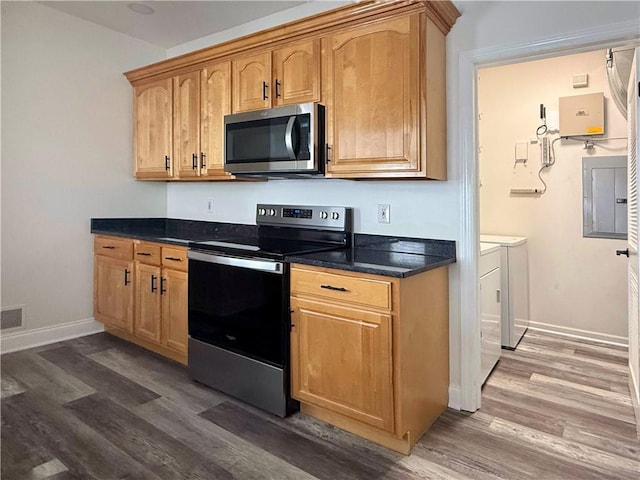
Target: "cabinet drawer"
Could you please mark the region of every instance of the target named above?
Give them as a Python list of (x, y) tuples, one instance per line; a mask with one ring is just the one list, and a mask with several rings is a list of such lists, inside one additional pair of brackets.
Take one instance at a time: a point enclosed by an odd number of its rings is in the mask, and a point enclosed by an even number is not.
[(135, 260), (140, 262), (146, 264), (157, 266), (161, 266), (161, 247), (157, 245), (145, 243), (136, 243), (134, 246), (134, 256)]
[(480, 256), (479, 261), (479, 276), (481, 277), (487, 274), (496, 268), (500, 267), (501, 259), (501, 253), (499, 249), (498, 250), (487, 253)]
[(94, 238), (94, 254), (127, 260), (133, 259), (133, 241), (131, 240), (108, 237), (103, 237), (99, 236)]
[(294, 267), (291, 271), (291, 292), (295, 294), (311, 295), (362, 306), (392, 310), (391, 294), (391, 282), (387, 281), (364, 278), (359, 278), (337, 274), (302, 269)]
[(176, 270), (187, 271), (187, 267), (188, 263), (187, 258), (187, 249), (176, 248), (162, 247), (162, 266)]

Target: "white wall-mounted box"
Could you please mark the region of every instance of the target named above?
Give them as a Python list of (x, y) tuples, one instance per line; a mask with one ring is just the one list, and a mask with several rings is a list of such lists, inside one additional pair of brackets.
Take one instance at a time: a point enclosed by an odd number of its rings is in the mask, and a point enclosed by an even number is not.
[(564, 137), (569, 136), (601, 135), (605, 133), (604, 116), (604, 93), (596, 93), (576, 96), (564, 97), (559, 97), (560, 123), (560, 136)]

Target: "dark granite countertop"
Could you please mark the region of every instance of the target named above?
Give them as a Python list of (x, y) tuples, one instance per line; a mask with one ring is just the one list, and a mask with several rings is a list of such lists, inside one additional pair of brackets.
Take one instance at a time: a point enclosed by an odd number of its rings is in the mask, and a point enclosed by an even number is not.
[(455, 242), (449, 241), (368, 235), (355, 235), (353, 248), (347, 248), (336, 250), (291, 256), (286, 257), (289, 262), (356, 272), (403, 278), (446, 265), (455, 263)]
[[(456, 247), (454, 241), (385, 236), (364, 234), (355, 234), (352, 248), (288, 256), (284, 259), (289, 262), (366, 273), (402, 278), (456, 262)], [(257, 236), (257, 225), (249, 225), (161, 218), (93, 218), (91, 222), (91, 233), (150, 241), (175, 245), (187, 246), (191, 242), (243, 237), (251, 238)]]
[(257, 233), (257, 225), (252, 225), (210, 222), (163, 218), (93, 218), (91, 222), (91, 233), (142, 240), (176, 245), (187, 246), (190, 242), (212, 240), (219, 240), (231, 237), (255, 237)]

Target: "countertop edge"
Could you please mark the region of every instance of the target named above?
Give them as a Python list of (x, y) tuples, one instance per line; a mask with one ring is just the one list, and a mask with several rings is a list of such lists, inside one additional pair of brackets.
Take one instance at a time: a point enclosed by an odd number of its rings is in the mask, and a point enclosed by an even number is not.
[(99, 230), (95, 230), (91, 229), (91, 234), (96, 235), (106, 236), (136, 240), (139, 240), (147, 242), (177, 246), (188, 248), (188, 244), (190, 240), (172, 241), (173, 240), (159, 239), (162, 237), (157, 237), (149, 235), (134, 234), (126, 232), (118, 232)]
[(286, 256), (285, 260), (287, 262), (346, 271), (384, 276), (398, 278), (406, 278), (430, 270), (455, 263), (455, 258), (451, 258), (443, 257), (439, 260), (427, 263), (423, 266), (409, 269), (405, 269), (390, 266), (386, 267), (382, 265), (376, 266), (353, 265), (337, 262), (307, 258), (303, 255)]

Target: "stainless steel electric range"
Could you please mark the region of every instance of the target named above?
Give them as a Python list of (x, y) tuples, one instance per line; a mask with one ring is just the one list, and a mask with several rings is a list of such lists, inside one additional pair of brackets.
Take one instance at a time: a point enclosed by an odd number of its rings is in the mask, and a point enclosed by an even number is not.
[(287, 255), (350, 247), (352, 235), (352, 209), (345, 207), (302, 206), (258, 204), (256, 208), (257, 238), (229, 238), (222, 240), (190, 243), (188, 306), (189, 338), (188, 368), (191, 378), (279, 416), (285, 416), (299, 407), (290, 397), (289, 376), (289, 343), (290, 321), (289, 296), (289, 265), (285, 260)]

